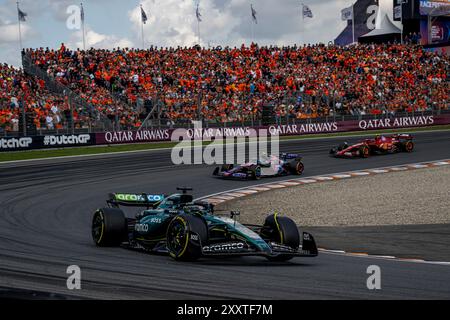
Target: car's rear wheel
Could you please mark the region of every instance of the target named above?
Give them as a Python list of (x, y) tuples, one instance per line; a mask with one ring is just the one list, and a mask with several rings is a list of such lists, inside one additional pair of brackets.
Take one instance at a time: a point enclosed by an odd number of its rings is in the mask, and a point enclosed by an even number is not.
[(404, 151), (409, 153), (413, 152), (414, 148), (414, 143), (412, 141), (408, 141), (404, 143), (403, 146)]
[(94, 241), (97, 246), (104, 247), (110, 247), (118, 246), (126, 239), (128, 227), (126, 218), (122, 210), (113, 208), (105, 208), (95, 211), (92, 222), (92, 236)]
[(290, 164), (290, 170), (292, 174), (297, 175), (301, 175), (303, 173), (304, 169), (304, 164), (300, 161), (295, 161), (291, 163)]
[[(293, 220), (287, 217), (278, 216), (278, 214), (274, 214), (267, 217), (264, 224), (262, 237), (267, 239), (272, 242), (291, 247), (292, 249), (297, 250), (300, 244), (300, 235), (297, 226)], [(290, 254), (281, 254), (274, 257), (267, 257), (271, 261), (287, 261), (293, 258), (294, 256)]]
[(201, 257), (202, 253), (202, 243), (206, 243), (208, 236), (207, 226), (201, 218), (189, 215), (178, 215), (170, 223), (167, 230), (167, 247), (169, 254), (173, 259), (183, 261), (194, 261)]
[(364, 145), (362, 147), (361, 145), (359, 152), (360, 150), (360, 156), (363, 158), (368, 158), (370, 155), (370, 150), (368, 146)]

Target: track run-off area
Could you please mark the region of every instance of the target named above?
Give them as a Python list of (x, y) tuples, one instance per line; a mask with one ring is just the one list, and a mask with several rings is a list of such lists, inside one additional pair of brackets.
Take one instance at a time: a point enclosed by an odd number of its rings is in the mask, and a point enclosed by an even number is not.
[[(287, 180), (293, 177), (256, 181), (224, 181), (212, 177), (213, 166), (172, 166), (170, 150), (154, 150), (127, 154), (113, 154), (93, 157), (54, 159), (0, 164), (0, 288), (24, 289), (78, 298), (115, 299), (372, 299), (441, 299), (450, 298), (450, 266), (341, 255), (321, 252), (317, 258), (296, 258), (287, 263), (274, 263), (258, 257), (223, 259), (202, 259), (194, 263), (177, 262), (164, 255), (154, 255), (117, 248), (96, 248), (91, 238), (90, 231), (92, 215), (96, 208), (104, 206), (109, 192), (175, 193), (178, 186), (192, 186), (196, 198), (257, 184)], [(301, 153), (304, 158), (305, 170), (302, 178), (329, 174), (446, 159), (450, 159), (450, 131), (414, 133), (416, 148), (412, 154), (401, 153), (385, 156), (374, 156), (367, 159), (336, 159), (328, 156), (330, 148), (344, 141), (351, 143), (361, 139), (357, 137), (281, 141), (280, 152)], [(81, 290), (69, 291), (66, 286), (67, 277), (66, 270), (69, 265), (78, 265), (81, 269)], [(381, 290), (368, 290), (366, 284), (368, 276), (367, 267), (375, 264), (381, 268)]]

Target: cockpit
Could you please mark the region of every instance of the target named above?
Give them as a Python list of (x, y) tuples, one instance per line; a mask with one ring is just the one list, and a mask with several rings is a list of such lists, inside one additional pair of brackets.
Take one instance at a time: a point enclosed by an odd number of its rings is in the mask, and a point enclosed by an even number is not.
[(192, 195), (184, 194), (175, 194), (163, 200), (158, 206), (159, 209), (171, 209), (186, 205), (187, 204), (192, 202), (193, 201), (193, 197)]

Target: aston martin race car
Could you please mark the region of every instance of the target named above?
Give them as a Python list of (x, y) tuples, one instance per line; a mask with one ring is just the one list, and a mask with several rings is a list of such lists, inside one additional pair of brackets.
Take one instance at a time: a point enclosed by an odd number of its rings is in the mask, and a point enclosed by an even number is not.
[(271, 177), (282, 176), (291, 174), (300, 175), (304, 172), (304, 165), (302, 162), (302, 158), (298, 154), (282, 153), (279, 157), (274, 155), (267, 156), (263, 155), (259, 158), (251, 161), (247, 163), (236, 166), (232, 164), (225, 164), (220, 167), (216, 167), (213, 173), (213, 176), (228, 179), (249, 179), (258, 180), (264, 177)]
[(389, 154), (401, 152), (412, 152), (414, 149), (413, 137), (408, 134), (394, 134), (396, 135), (384, 136), (379, 135), (372, 139), (366, 139), (358, 143), (349, 146), (347, 143), (342, 144), (337, 147), (330, 150), (330, 154), (336, 157), (359, 157), (366, 158), (371, 155), (380, 154)]
[[(290, 218), (282, 216), (277, 213), (269, 215), (262, 226), (241, 224), (236, 220), (240, 213), (235, 211), (223, 215), (215, 214), (213, 205), (203, 201), (193, 201), (192, 195), (187, 194), (188, 188), (178, 188), (183, 192), (171, 196), (142, 194), (110, 194), (106, 207), (95, 211), (92, 222), (92, 236), (95, 244), (100, 247), (121, 246), (131, 249), (142, 250), (146, 252), (167, 253), (176, 260), (193, 261), (203, 257), (250, 256), (262, 256), (272, 261), (286, 261), (296, 257), (312, 257), (317, 256), (318, 252), (315, 241), (312, 235), (306, 232), (300, 233), (297, 226)], [(127, 218), (119, 206), (140, 207), (144, 209), (133, 218)]]

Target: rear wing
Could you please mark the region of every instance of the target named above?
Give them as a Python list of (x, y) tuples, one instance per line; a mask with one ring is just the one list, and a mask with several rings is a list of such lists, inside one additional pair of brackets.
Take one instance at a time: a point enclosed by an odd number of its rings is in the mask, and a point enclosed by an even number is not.
[(146, 193), (139, 194), (117, 193), (110, 193), (107, 202), (110, 205), (114, 207), (122, 206), (135, 207), (145, 207), (149, 208), (154, 206), (164, 200), (166, 196), (165, 195), (145, 194)]
[(395, 138), (396, 138), (400, 140), (400, 139), (407, 140), (411, 140), (413, 139), (412, 135), (408, 134), (395, 134), (390, 137)]

